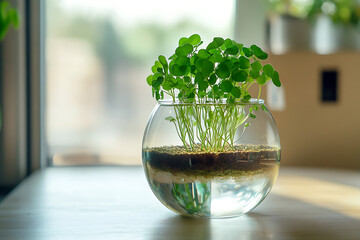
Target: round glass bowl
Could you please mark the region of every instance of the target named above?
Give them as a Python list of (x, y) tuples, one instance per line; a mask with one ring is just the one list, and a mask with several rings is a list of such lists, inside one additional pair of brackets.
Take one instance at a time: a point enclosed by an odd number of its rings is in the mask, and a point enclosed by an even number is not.
[(158, 102), (151, 114), (143, 138), (142, 162), (149, 185), (156, 196), (166, 207), (179, 214), (187, 216), (222, 218), (237, 216), (250, 211), (263, 201), (273, 186), (278, 174), (280, 159), (280, 141), (277, 128), (273, 119), (263, 100), (252, 100), (247, 103), (238, 102), (230, 104), (224, 102), (216, 103), (180, 103), (166, 100)]

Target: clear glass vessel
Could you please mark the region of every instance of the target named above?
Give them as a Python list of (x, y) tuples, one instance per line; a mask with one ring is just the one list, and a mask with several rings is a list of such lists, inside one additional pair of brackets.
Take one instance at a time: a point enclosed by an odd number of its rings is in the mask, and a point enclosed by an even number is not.
[(177, 213), (186, 216), (209, 217), (217, 218), (238, 216), (251, 210), (261, 203), (270, 191), (278, 175), (280, 159), (280, 141), (277, 128), (273, 119), (263, 100), (252, 99), (247, 103), (236, 102), (230, 105), (224, 101), (215, 103), (211, 102), (199, 103), (182, 103), (165, 100), (159, 101), (152, 112), (146, 128), (143, 139), (142, 159), (145, 172), (149, 185), (156, 196), (165, 206)]

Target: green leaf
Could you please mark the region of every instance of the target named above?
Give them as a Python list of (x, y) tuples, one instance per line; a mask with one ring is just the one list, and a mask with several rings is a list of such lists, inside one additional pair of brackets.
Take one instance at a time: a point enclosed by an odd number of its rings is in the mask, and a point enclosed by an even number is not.
[(226, 80), (225, 80), (221, 82), (219, 86), (222, 91), (227, 92), (231, 92), (231, 91), (233, 87), (232, 83), (230, 82), (232, 81)]
[(195, 34), (191, 35), (188, 39), (188, 43), (194, 46), (200, 43), (201, 39), (201, 38), (198, 34)]
[(177, 99), (182, 99), (184, 95), (183, 92), (179, 92), (177, 96), (179, 98)]
[(167, 67), (168, 65), (166, 58), (162, 55), (161, 54), (158, 58), (159, 62), (161, 63), (163, 67)]
[(194, 65), (197, 59), (199, 59), (198, 55), (194, 54), (196, 55), (193, 55), (190, 59), (190, 64), (193, 65)]
[(213, 87), (213, 91), (217, 94), (218, 93), (220, 89), (218, 85), (214, 85)]
[(197, 72), (199, 73), (196, 73), (195, 77), (194, 82), (197, 83), (204, 80), (204, 77), (202, 73), (201, 72)]
[(210, 58), (210, 60), (214, 63), (219, 63), (224, 61), (224, 60), (223, 56), (219, 53), (214, 53)]
[[(227, 66), (231, 69), (232, 68), (234, 64), (232, 60), (230, 59), (226, 59), (221, 63), (223, 63), (227, 65), (229, 65)], [(232, 58), (235, 59), (236, 62), (238, 60), (236, 58)]]
[(207, 89), (208, 85), (209, 84), (205, 81), (202, 80), (198, 82), (198, 85), (199, 91), (205, 91)]
[(272, 81), (275, 86), (280, 87), (281, 87), (281, 83), (279, 77), (279, 75), (277, 71), (274, 71), (274, 72), (271, 78), (272, 78)]
[(237, 82), (244, 82), (246, 81), (248, 77), (248, 73), (246, 71), (242, 70), (239, 70), (235, 71), (232, 75), (232, 79)]
[(224, 52), (226, 54), (232, 55), (236, 55), (239, 51), (238, 47), (233, 45), (232, 47), (226, 49)]
[(179, 79), (182, 79), (178, 77), (176, 79), (172, 76), (167, 76), (166, 79), (166, 81), (172, 82), (170, 83), (174, 86), (178, 83)]
[(163, 66), (159, 61), (155, 61), (155, 64), (154, 65), (158, 68), (162, 68)]
[(186, 97), (189, 101), (189, 99), (194, 99), (195, 98), (195, 94), (192, 90), (192, 92), (189, 92), (186, 96)]
[(152, 85), (155, 89), (156, 87), (156, 89), (160, 87), (164, 79), (163, 77), (159, 77), (155, 79), (153, 77)]
[(213, 49), (216, 49), (217, 47), (215, 43), (211, 42), (211, 44), (210, 42), (206, 48), (207, 51), (209, 51)]
[(224, 39), (220, 37), (215, 37), (213, 40), (213, 41), (217, 46), (218, 47), (219, 47), (224, 44)]
[(146, 80), (148, 84), (148, 85), (152, 86), (153, 76), (154, 75), (149, 75)]
[(254, 119), (256, 118), (256, 115), (255, 115), (251, 113), (250, 112), (249, 116)]
[(234, 45), (232, 40), (228, 38), (224, 41), (224, 44), (227, 49), (228, 48), (232, 47)]
[(257, 78), (257, 82), (259, 85), (263, 85), (266, 84), (267, 80), (267, 78), (265, 74), (263, 74)]
[(249, 59), (243, 56), (242, 55), (239, 59), (238, 64), (239, 62), (239, 67), (242, 69), (248, 69), (250, 67), (250, 63)]
[[(197, 94), (199, 98), (204, 98), (206, 95), (206, 91), (201, 91), (199, 90)], [(196, 123), (196, 122), (195, 121), (195, 123)]]
[(211, 56), (209, 52), (204, 49), (200, 49), (198, 53), (199, 58), (206, 59)]
[(215, 74), (211, 74), (210, 78), (209, 78), (208, 82), (210, 85), (214, 85), (216, 83), (217, 79), (216, 75)]
[(241, 91), (239, 87), (234, 87), (232, 88), (230, 93), (236, 98), (239, 98), (241, 95)]
[(193, 50), (193, 46), (190, 44), (187, 43), (183, 45), (178, 47), (177, 49), (176, 47), (175, 54), (178, 56), (186, 56), (192, 52)]
[(178, 89), (182, 89), (187, 85), (185, 84), (183, 79), (179, 77), (177, 77), (176, 80), (175, 84), (174, 82), (174, 87), (176, 87)]
[(260, 73), (258, 71), (250, 70), (250, 76), (254, 79), (258, 78), (260, 75)]
[(248, 101), (251, 99), (251, 95), (247, 92), (245, 92), (243, 99), (243, 100)]
[(201, 72), (206, 76), (207, 76), (214, 71), (214, 64), (210, 61), (206, 59), (205, 58), (202, 62), (201, 67)]
[(172, 89), (172, 83), (169, 81), (165, 80), (162, 84), (163, 85), (161, 85), (163, 89), (167, 91), (171, 89)]
[(212, 49), (210, 50), (206, 50), (211, 54), (222, 54), (222, 51), (218, 49)]
[(224, 79), (229, 77), (230, 75), (230, 69), (228, 65), (224, 62), (223, 62), (219, 64), (216, 69), (215, 72), (218, 77)]
[(252, 63), (251, 64), (252, 71), (253, 70), (257, 72), (260, 72), (262, 68), (262, 63), (261, 65), (260, 61), (256, 61)]
[(174, 63), (180, 66), (188, 66), (190, 63), (190, 59), (188, 57), (184, 56), (182, 56), (178, 57), (178, 58), (174, 60)]
[(189, 43), (188, 40), (188, 38), (187, 37), (184, 37), (180, 38), (179, 42), (179, 46), (183, 46), (185, 44)]
[(235, 43), (237, 42), (233, 41), (233, 44), (237, 46), (240, 52), (243, 50), (243, 44)]
[(201, 72), (202, 62), (205, 60), (201, 58), (197, 58), (194, 64), (194, 65), (197, 71), (199, 69)]
[(190, 73), (194, 75), (194, 73), (195, 75), (197, 70), (195, 66), (196, 65), (190, 65)]
[(224, 39), (220, 37), (215, 37), (211, 43), (210, 42), (206, 49), (208, 51), (213, 49), (218, 48), (222, 45), (223, 45), (224, 41)]
[(154, 64), (151, 68), (151, 69), (153, 73), (157, 73), (159, 71), (157, 69), (159, 68), (155, 65)]
[(205, 76), (207, 76), (214, 71), (214, 63), (209, 60), (200, 58), (196, 60), (195, 65), (197, 71), (202, 73)]
[(251, 45), (250, 50), (251, 48), (251, 50), (257, 58), (262, 59), (260, 60), (264, 60), (268, 58), (268, 54), (266, 52), (262, 51), (263, 50), (259, 47), (255, 45)]
[(178, 64), (174, 64), (171, 69), (171, 73), (175, 76), (182, 76), (187, 75), (190, 71), (190, 67), (188, 66), (179, 66)]
[(263, 71), (267, 76), (272, 77), (273, 73), (274, 73), (274, 69), (272, 65), (271, 64), (267, 64), (263, 66)]
[(185, 83), (187, 83), (191, 82), (191, 78), (188, 76), (184, 76), (183, 80), (184, 80)]
[(152, 79), (153, 80), (155, 80), (159, 78), (159, 77), (163, 77), (163, 74), (158, 72), (153, 75), (151, 76), (153, 76)]
[(243, 51), (246, 57), (251, 57), (253, 54), (250, 48), (244, 47), (243, 46)]

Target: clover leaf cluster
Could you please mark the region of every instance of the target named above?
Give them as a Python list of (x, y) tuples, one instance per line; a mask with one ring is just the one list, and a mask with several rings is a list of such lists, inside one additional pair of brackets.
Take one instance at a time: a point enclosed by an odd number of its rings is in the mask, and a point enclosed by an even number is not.
[(268, 59), (268, 54), (259, 47), (255, 45), (246, 47), (230, 39), (224, 39), (220, 37), (216, 37), (204, 48), (200, 48), (203, 42), (198, 34), (194, 34), (189, 37), (184, 37), (179, 40), (179, 44), (174, 53), (168, 60), (161, 54), (151, 68), (152, 74), (147, 77), (147, 82), (152, 88), (152, 93), (156, 100), (163, 99), (165, 94), (170, 95), (175, 102), (176, 97), (181, 102), (202, 102), (215, 101), (225, 99), (228, 103), (232, 103), (236, 101), (241, 101), (245, 102), (250, 100), (251, 96), (248, 90), (253, 84), (257, 84), (259, 87), (258, 99), (260, 97), (261, 87), (271, 80), (275, 86), (280, 87), (281, 85), (278, 72), (276, 72), (271, 64), (262, 64), (262, 61)]

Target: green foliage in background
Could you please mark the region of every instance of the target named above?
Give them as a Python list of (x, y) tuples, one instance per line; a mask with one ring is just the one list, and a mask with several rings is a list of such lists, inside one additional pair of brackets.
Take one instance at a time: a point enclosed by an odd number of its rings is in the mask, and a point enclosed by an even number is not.
[(347, 25), (358, 25), (360, 22), (360, 2), (355, 0), (314, 0), (313, 4), (310, 10), (309, 9), (308, 17), (312, 18), (313, 17), (322, 14), (327, 16), (331, 18), (334, 23), (339, 23)]
[(300, 18), (304, 18), (307, 17), (308, 13), (310, 10), (312, 6), (314, 0), (301, 0), (303, 1), (295, 0), (268, 0), (270, 7), (270, 9), (276, 13), (285, 15), (289, 15)]
[[(17, 28), (19, 24), (19, 18), (18, 13), (16, 9), (11, 7), (9, 3), (6, 1), (0, 1), (0, 41), (3, 40), (8, 30), (11, 25), (15, 28)], [(1, 128), (2, 124), (2, 120), (1, 107), (0, 109), (0, 130)]]
[(5, 1), (0, 1), (0, 40), (2, 40), (5, 36), (7, 32), (11, 25), (15, 28), (17, 28), (19, 25), (19, 16), (17, 10), (10, 5), (9, 2)]
[[(257, 104), (253, 105), (247, 113), (242, 103), (247, 104), (251, 98), (249, 87), (257, 85), (259, 90), (257, 97), (259, 101), (262, 87), (270, 80), (277, 87), (281, 86), (278, 73), (271, 64), (263, 64), (262, 61), (268, 59), (268, 54), (256, 45), (246, 47), (228, 38), (215, 37), (205, 48), (200, 48), (203, 42), (198, 34), (194, 34), (189, 37), (181, 38), (174, 54), (168, 59), (160, 55), (151, 68), (152, 74), (147, 77), (147, 82), (152, 88), (152, 93), (156, 100), (163, 99), (165, 95), (170, 96), (174, 102), (179, 101), (179, 105), (175, 105), (175, 116), (170, 116), (165, 119), (174, 123), (178, 134), (186, 149), (192, 151), (201, 150), (199, 151), (217, 152), (233, 149), (236, 131), (245, 121), (249, 117), (256, 118), (252, 111), (260, 109)], [(265, 106), (261, 108), (266, 111)]]
[(273, 11), (280, 14), (287, 14), (295, 17), (302, 18), (306, 18), (311, 19), (321, 14), (329, 17), (335, 23), (358, 25), (360, 21), (360, 2), (356, 0), (301, 0), (303, 1), (295, 0), (269, 0), (270, 6)]

